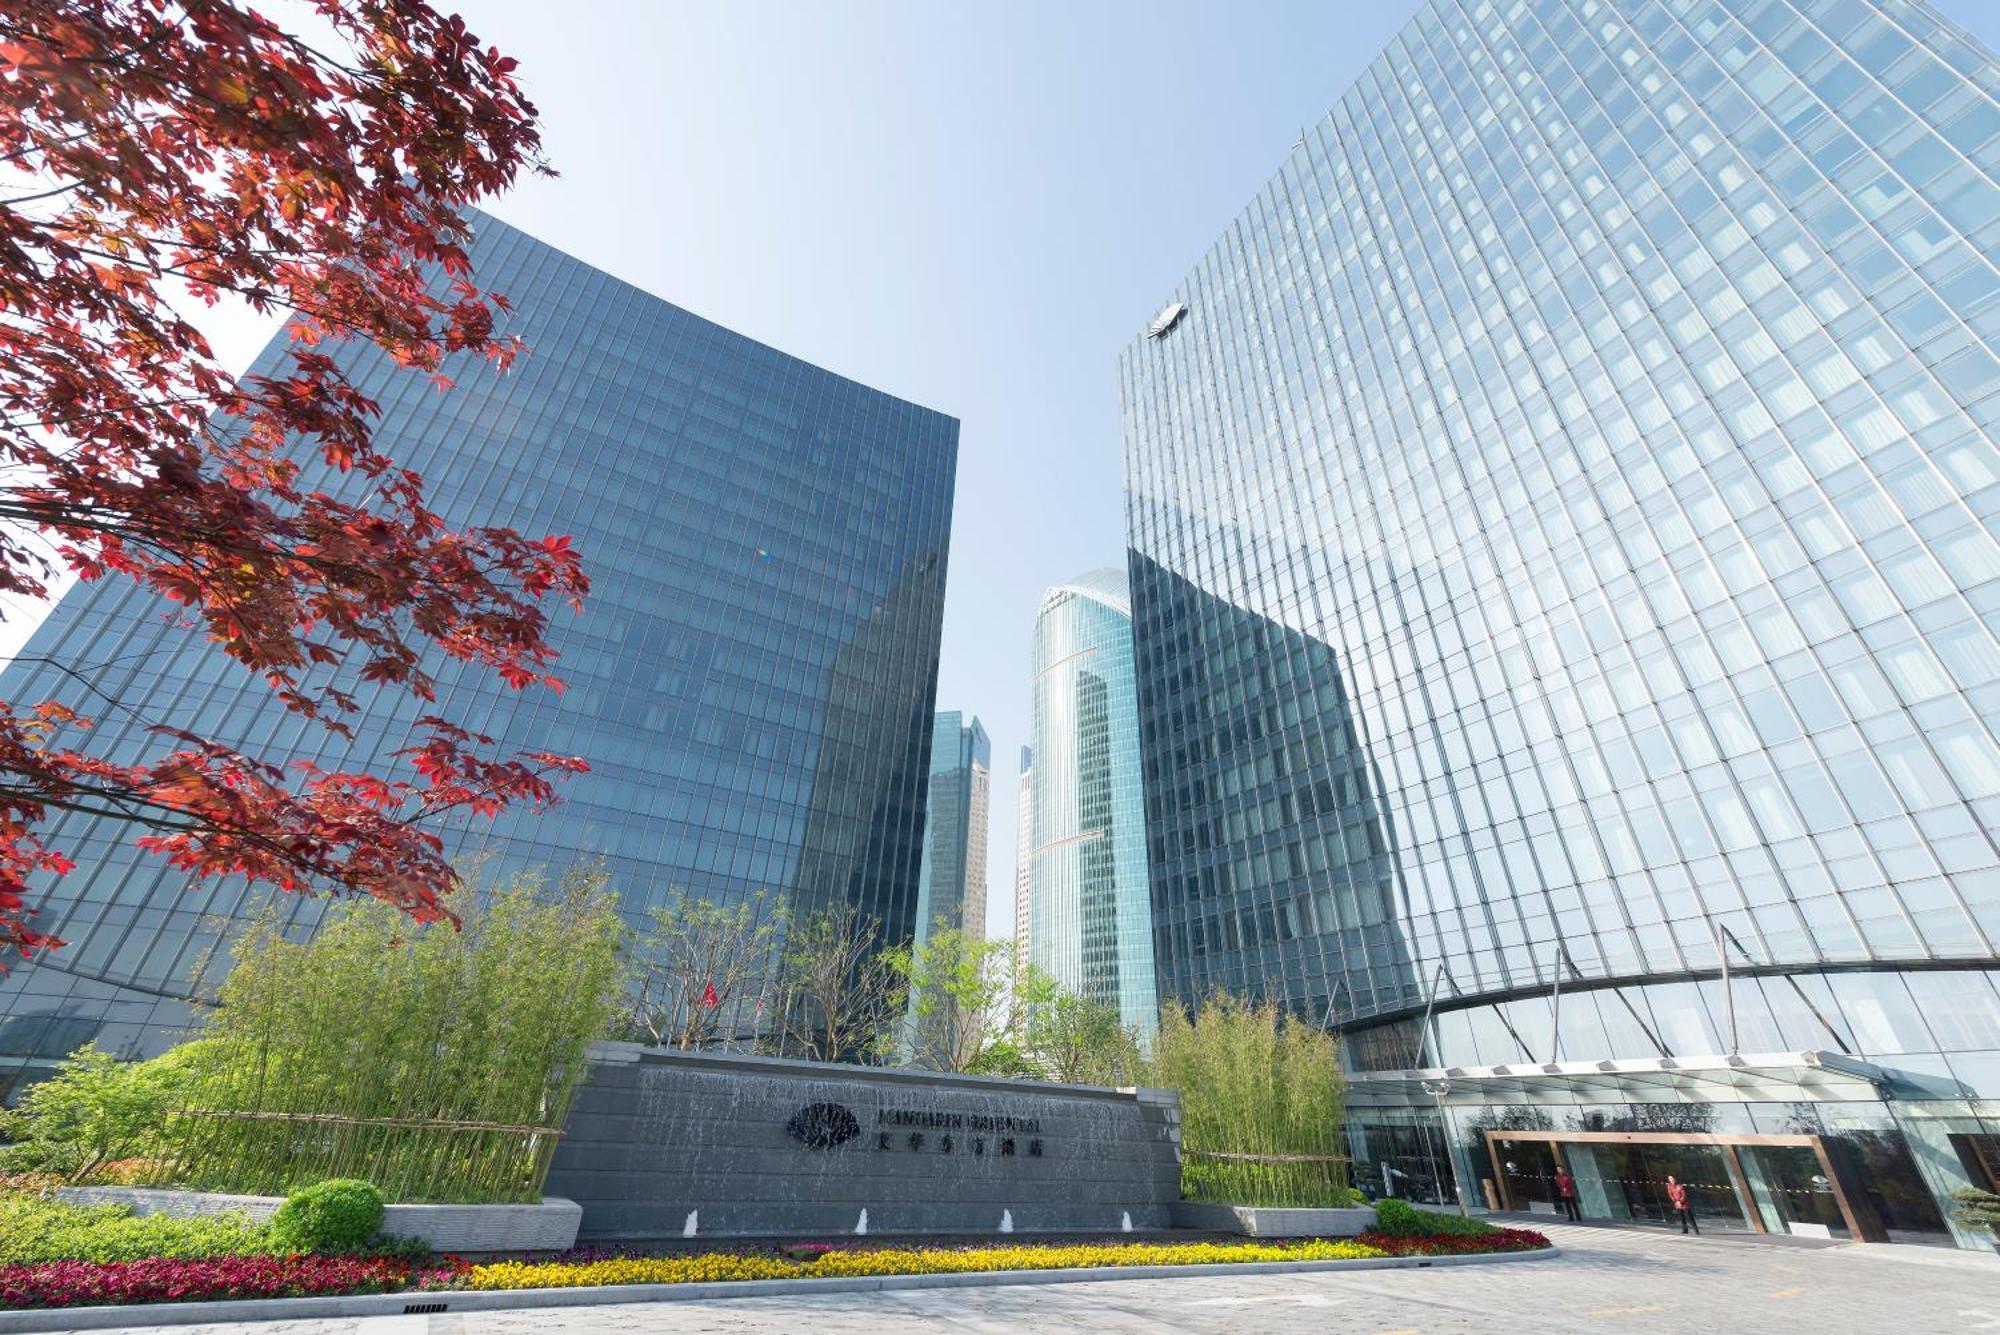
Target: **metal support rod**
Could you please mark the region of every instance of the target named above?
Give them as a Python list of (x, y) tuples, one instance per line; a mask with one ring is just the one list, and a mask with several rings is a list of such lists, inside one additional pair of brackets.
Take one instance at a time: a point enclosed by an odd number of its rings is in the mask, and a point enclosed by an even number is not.
[(1549, 1064), (1555, 1064), (1559, 1059), (1559, 1043), (1562, 964), (1566, 953), (1561, 942), (1555, 944), (1555, 952), (1552, 964), (1554, 979), (1552, 989), (1552, 1025), (1549, 1049)]
[(1728, 961), (1724, 926), (1718, 921), (1714, 921), (1713, 927), (1727, 1014), (1729, 1043), (1728, 1056), (1739, 1056), (1740, 1047), (1737, 1014), (1734, 1002), (1732, 978)]
[[(1423, 1048), (1427, 1038), (1437, 990), (1443, 979), (1446, 965), (1440, 961), (1434, 974), (1431, 985), (1427, 993), (1426, 1003), (1416, 1040), (1416, 1050), (1413, 1056), (1412, 1069), (1421, 1069), (1423, 1065)], [(1442, 1065), (1442, 1058), (1440, 1053), (1439, 1060)]]
[(1422, 1081), (1422, 1087), (1435, 1098), (1439, 1119), (1439, 1132), (1446, 1160), (1449, 1165), (1454, 1193), (1462, 1217), (1469, 1217), (1465, 1189), (1450, 1139), (1449, 1124), (1444, 1101), (1445, 1096), (1450, 1090), (1450, 1080)]

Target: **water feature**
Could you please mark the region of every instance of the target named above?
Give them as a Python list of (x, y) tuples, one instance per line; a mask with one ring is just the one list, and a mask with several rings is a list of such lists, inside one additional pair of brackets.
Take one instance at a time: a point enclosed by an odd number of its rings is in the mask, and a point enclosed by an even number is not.
[(1164, 1227), (1168, 1203), (1179, 1196), (1171, 1097), (1033, 1083), (606, 1044), (593, 1053), (594, 1072), (579, 1094), (548, 1185), (549, 1194), (569, 1196), (585, 1208), (583, 1238), (595, 1242), (699, 1237), (970, 1233), (1102, 1230), (1110, 1220), (1127, 1232)]

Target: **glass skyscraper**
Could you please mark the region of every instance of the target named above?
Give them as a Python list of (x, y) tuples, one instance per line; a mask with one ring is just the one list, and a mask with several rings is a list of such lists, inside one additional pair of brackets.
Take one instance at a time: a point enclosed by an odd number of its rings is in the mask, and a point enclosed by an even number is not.
[(1016, 970), (1025, 970), (1031, 936), (1031, 901), (1029, 874), (1032, 845), (1032, 747), (1022, 746), (1016, 792), (1016, 834), (1014, 880), (1014, 953)]
[(1032, 775), (1026, 868), (1019, 876), (1028, 901), (1028, 960), (1083, 997), (1116, 1005), (1123, 1023), (1150, 1034), (1157, 1024), (1151, 905), (1149, 901), (1132, 649), (1132, 623), (1125, 576), (1115, 569), (1101, 569), (1047, 590), (1038, 615), (1034, 640), (1031, 730)]
[(940, 711), (935, 715), (930, 761), (927, 815), (915, 936), (921, 942), (938, 922), (982, 940), (985, 936), (991, 764), (990, 740), (979, 720), (957, 711)]
[[(451, 522), (574, 534), (594, 585), (582, 615), (550, 615), (567, 693), (510, 690), (489, 675), (443, 667), (435, 707), (389, 692), (367, 692), (351, 743), (284, 712), (200, 637), (163, 619), (159, 601), (123, 579), (80, 585), (60, 602), (25, 652), (90, 674), (141, 719), (191, 727), (261, 756), (312, 758), (331, 768), (390, 767), (417, 714), (435, 711), (514, 748), (584, 756), (593, 770), (563, 784), (557, 809), (449, 830), (454, 852), (489, 854), (489, 874), (604, 855), (627, 910), (636, 914), (678, 890), (724, 903), (765, 891), (800, 913), (840, 900), (882, 920), (892, 941), (914, 930), (958, 423), (781, 353), (638, 290), (495, 220), (479, 217), (472, 257), (482, 282), (512, 298), (529, 351), (507, 374), (467, 365), (446, 394), (369, 347), (336, 352), (358, 388), (381, 404), (380, 440), (428, 481), (433, 505)], [(0, 1091), (89, 1038), (123, 1054), (152, 1051), (184, 1022), (194, 966), (262, 898), (225, 879), (191, 893), (161, 859), (136, 852), (133, 829), (71, 816), (57, 820), (49, 839), (80, 865), (46, 887), (36, 924), (70, 943), (0, 980)], [(105, 714), (64, 674), (17, 660), (0, 686), (8, 700), (67, 699), (88, 714)], [(163, 743), (112, 714), (85, 745), (117, 760), (156, 754)], [(271, 373), (284, 358), (281, 335), (251, 369)], [(319, 469), (304, 487), (352, 485)], [(281, 897), (291, 913), (310, 915), (312, 902)]]
[(2000, 185), (2000, 65), (1926, 4), (1838, 0), (1431, 0), (1394, 39), (1176, 289), (1122, 359), (1133, 607), (1161, 990), (1190, 1003), (1214, 986), (1263, 995), (1346, 1033), (1357, 1177), (1376, 1191), (1544, 1202), (1557, 1159), (1579, 1178), (1586, 1213), (1653, 1218), (1666, 1171), (1701, 1183), (1700, 1209), (1742, 1229), (1946, 1240), (1945, 1193), (2000, 1175), (2000, 647)]

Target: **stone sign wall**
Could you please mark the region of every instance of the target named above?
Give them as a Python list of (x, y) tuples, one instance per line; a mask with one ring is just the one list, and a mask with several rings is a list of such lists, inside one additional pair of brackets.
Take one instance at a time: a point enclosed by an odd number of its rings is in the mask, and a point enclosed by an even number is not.
[(768, 1236), (1148, 1229), (1164, 1228), (1179, 1191), (1177, 1098), (1169, 1091), (1130, 1091), (603, 1044), (569, 1118), (545, 1191), (581, 1204), (583, 1241), (698, 1236)]

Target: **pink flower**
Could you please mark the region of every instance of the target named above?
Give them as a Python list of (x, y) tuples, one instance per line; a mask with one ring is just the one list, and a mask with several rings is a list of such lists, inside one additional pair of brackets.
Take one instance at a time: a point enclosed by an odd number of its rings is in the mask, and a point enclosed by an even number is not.
[(438, 1283), (464, 1266), (457, 1258), (416, 1271), (404, 1258), (302, 1255), (298, 1256), (229, 1256), (186, 1260), (158, 1258), (119, 1262), (60, 1261), (27, 1265), (0, 1266), (0, 1308), (55, 1308), (94, 1304), (175, 1301), (209, 1301), (228, 1298), (323, 1295), (400, 1290), (419, 1280)]

